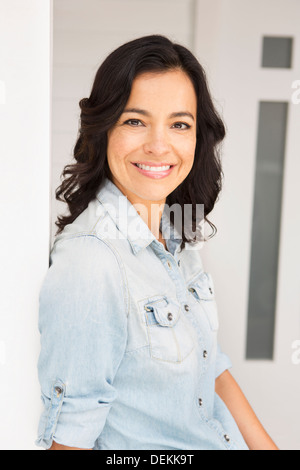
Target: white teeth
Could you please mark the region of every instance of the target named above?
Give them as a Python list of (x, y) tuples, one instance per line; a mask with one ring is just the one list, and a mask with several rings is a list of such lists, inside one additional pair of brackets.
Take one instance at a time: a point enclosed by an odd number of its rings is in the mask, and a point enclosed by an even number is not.
[(141, 169), (149, 171), (155, 171), (159, 172), (160, 171), (164, 171), (169, 170), (171, 166), (170, 166), (152, 167), (137, 163), (135, 164)]

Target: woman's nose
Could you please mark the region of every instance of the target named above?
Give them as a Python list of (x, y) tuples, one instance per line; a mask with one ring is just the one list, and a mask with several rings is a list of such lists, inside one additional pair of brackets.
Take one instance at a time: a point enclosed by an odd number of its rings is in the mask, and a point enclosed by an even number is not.
[(148, 135), (146, 141), (144, 145), (144, 150), (146, 154), (150, 154), (158, 156), (164, 155), (170, 151), (171, 147), (169, 140), (169, 136), (165, 130), (157, 129), (153, 129)]

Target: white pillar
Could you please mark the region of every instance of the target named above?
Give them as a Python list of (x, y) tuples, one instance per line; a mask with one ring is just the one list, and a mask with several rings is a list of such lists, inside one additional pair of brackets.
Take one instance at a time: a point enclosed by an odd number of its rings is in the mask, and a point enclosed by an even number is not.
[(50, 137), (52, 0), (0, 0), (0, 187), (0, 213), (1, 221), (0, 244), (0, 404), (0, 448), (7, 450), (28, 450), (36, 448), (34, 444), (41, 404), (36, 365), (39, 351), (38, 312), (38, 297), (40, 288), (48, 267), (49, 243), (50, 202)]

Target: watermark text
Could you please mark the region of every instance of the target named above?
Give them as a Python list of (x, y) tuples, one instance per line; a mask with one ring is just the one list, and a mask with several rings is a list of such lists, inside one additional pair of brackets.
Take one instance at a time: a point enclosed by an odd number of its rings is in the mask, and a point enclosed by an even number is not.
[(292, 348), (294, 351), (291, 358), (292, 364), (296, 365), (300, 365), (300, 340), (294, 340), (292, 344)]
[(296, 89), (295, 90), (292, 95), (292, 103), (298, 105), (296, 104), (300, 104), (300, 80), (295, 80), (292, 84), (292, 89)]

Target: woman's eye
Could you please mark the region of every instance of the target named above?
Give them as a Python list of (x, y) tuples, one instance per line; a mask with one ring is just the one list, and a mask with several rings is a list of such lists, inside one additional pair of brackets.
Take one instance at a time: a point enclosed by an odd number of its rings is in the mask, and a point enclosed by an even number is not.
[(137, 127), (141, 125), (142, 125), (141, 121), (137, 119), (132, 119), (128, 120), (124, 123), (127, 124), (133, 127)]
[(191, 126), (189, 124), (181, 122), (176, 122), (178, 123), (173, 124), (172, 128), (173, 127), (177, 129), (181, 129), (183, 130), (191, 128)]

